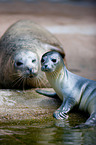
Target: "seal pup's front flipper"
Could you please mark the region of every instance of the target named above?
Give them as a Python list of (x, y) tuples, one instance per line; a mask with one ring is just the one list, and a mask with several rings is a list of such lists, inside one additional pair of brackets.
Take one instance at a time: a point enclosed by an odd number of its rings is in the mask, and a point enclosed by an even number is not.
[(68, 119), (68, 114), (66, 114), (72, 110), (72, 109), (76, 104), (76, 100), (74, 98), (70, 97), (69, 96), (66, 100), (65, 97), (62, 104), (53, 114), (53, 118), (54, 117), (57, 119)]
[(48, 97), (53, 97), (51, 98), (59, 99), (58, 94), (57, 96), (56, 92), (47, 91), (39, 89), (37, 89), (36, 92), (40, 94), (44, 95)]

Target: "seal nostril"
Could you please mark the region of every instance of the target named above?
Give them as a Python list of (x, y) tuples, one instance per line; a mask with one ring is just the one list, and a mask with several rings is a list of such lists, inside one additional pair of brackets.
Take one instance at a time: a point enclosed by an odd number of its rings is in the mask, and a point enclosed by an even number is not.
[(32, 69), (29, 69), (31, 75), (32, 72)]
[(47, 68), (47, 65), (45, 65), (45, 68)]
[(31, 75), (32, 73), (32, 68), (27, 68), (27, 70), (28, 70)]

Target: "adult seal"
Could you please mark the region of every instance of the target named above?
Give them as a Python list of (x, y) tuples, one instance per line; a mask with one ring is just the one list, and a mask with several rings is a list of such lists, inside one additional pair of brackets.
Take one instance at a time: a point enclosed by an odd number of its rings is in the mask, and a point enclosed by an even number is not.
[(76, 105), (78, 105), (79, 109), (89, 113), (90, 115), (90, 116), (85, 123), (87, 125), (91, 125), (95, 124), (96, 126), (96, 81), (90, 80), (77, 75), (72, 73), (69, 71), (67, 69), (60, 54), (57, 52), (52, 51), (54, 52), (49, 52), (43, 55), (41, 61), (42, 68), (41, 66), (41, 68), (45, 73), (49, 82), (57, 94), (63, 102), (61, 106), (54, 112), (53, 116), (58, 119), (68, 118), (66, 117), (68, 117), (67, 113)]
[(46, 80), (45, 74), (41, 72), (40, 65), (40, 61), (43, 54), (49, 51), (53, 50), (57, 51), (61, 54), (65, 62), (65, 54), (61, 45), (59, 42), (52, 34), (42, 27), (30, 20), (21, 20), (11, 26), (0, 39), (0, 87), (3, 88), (16, 88), (21, 89), (37, 87), (47, 87), (50, 85), (49, 84)]

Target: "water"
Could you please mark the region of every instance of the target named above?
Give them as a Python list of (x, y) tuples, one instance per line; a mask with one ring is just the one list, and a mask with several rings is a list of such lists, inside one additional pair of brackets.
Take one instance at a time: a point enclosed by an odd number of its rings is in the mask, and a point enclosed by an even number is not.
[(50, 121), (48, 120), (41, 122), (33, 122), (35, 123), (30, 122), (30, 124), (18, 125), (12, 124), (14, 125), (8, 126), (10, 125), (6, 125), (2, 127), (0, 127), (0, 145), (13, 145), (11, 144), (17, 145), (15, 144), (22, 145), (96, 145), (96, 127), (87, 128), (83, 129), (74, 129), (68, 125), (68, 122), (61, 122), (61, 123), (53, 119), (53, 120)]
[(78, 124), (82, 124), (80, 123), (85, 122), (86, 118), (84, 114), (75, 112), (74, 111), (69, 114), (69, 118), (66, 120), (58, 120), (54, 119), (52, 115), (46, 114), (48, 115), (44, 118), (37, 120), (39, 119), (32, 119), (34, 118), (27, 120), (21, 120), (0, 123), (0, 145), (13, 145), (11, 144), (18, 145), (16, 144), (21, 145), (96, 145), (96, 127), (90, 127), (78, 129), (73, 128)]

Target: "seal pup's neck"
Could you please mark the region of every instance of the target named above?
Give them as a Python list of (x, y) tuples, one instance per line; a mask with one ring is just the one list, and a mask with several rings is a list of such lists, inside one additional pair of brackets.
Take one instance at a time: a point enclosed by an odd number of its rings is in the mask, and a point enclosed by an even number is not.
[[(66, 83), (68, 79), (68, 71), (66, 67), (63, 63), (61, 63), (58, 69), (57, 69), (53, 72), (47, 73), (46, 71), (46, 76), (49, 82), (54, 89), (56, 93), (57, 93), (61, 100), (63, 100), (63, 96), (61, 91), (62, 87), (62, 84), (64, 88), (64, 85), (66, 88)], [(63, 83), (62, 82), (63, 79)]]
[(59, 81), (65, 78), (66, 77), (67, 79), (68, 72), (65, 65), (62, 63), (61, 63), (57, 69), (53, 72), (45, 72), (45, 73), (47, 77), (51, 84), (53, 80), (54, 82), (58, 80), (59, 80)]
[(67, 72), (67, 70), (64, 64), (63, 59), (62, 59), (60, 54), (56, 52), (52, 51), (54, 52), (49, 52), (44, 54), (46, 55), (43, 55), (41, 62), (42, 67), (41, 70), (45, 72), (47, 78), (50, 84), (54, 89), (58, 95), (59, 95), (62, 100), (63, 98), (62, 94), (60, 90), (61, 90), (63, 84), (62, 83), (62, 79), (64, 82), (64, 78), (66, 80), (68, 75)]

